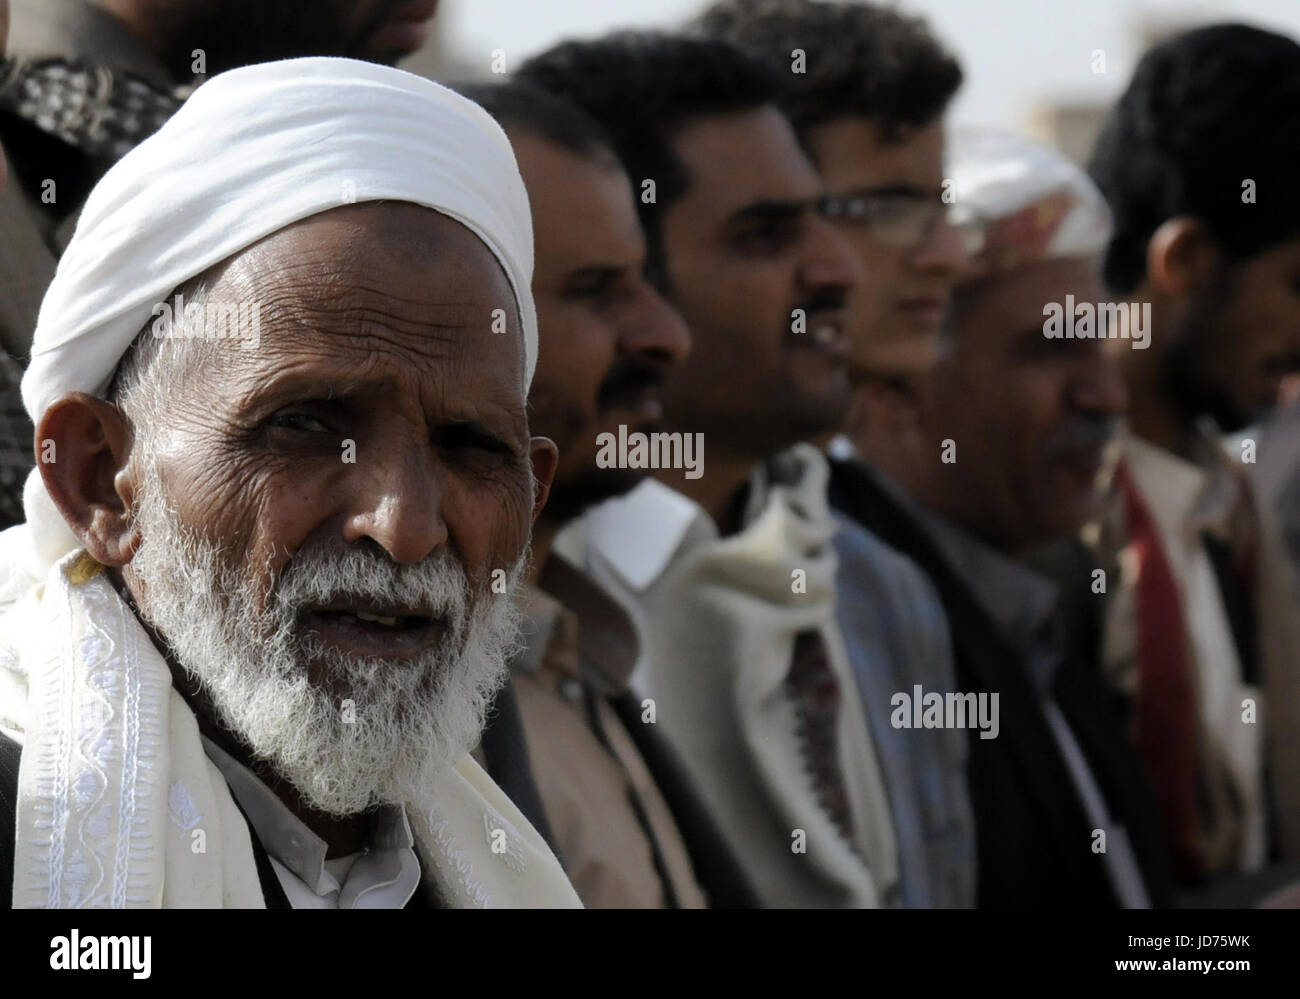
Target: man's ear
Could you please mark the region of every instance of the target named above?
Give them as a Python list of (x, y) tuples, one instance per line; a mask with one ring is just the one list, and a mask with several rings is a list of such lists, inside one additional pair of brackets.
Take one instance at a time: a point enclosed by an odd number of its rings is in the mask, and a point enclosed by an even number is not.
[(1219, 262), (1219, 254), (1204, 224), (1198, 219), (1188, 216), (1176, 216), (1165, 221), (1153, 234), (1147, 244), (1147, 280), (1154, 292), (1172, 298), (1184, 298), (1211, 280)]
[(545, 437), (530, 437), (530, 456), (535, 482), (534, 493), (533, 522), (535, 522), (545, 506), (558, 464), (558, 450), (553, 441)]
[(43, 483), (55, 505), (90, 555), (103, 565), (120, 568), (130, 562), (140, 541), (139, 533), (129, 516), (134, 496), (134, 479), (129, 465), (132, 437), (131, 429), (118, 409), (108, 402), (78, 391), (63, 395), (45, 410), (36, 431), (36, 450)]

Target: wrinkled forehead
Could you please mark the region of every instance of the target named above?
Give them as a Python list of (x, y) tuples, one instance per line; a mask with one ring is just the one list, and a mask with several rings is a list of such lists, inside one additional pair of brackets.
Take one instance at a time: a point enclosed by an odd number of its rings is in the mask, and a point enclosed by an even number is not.
[(289, 371), (316, 372), (330, 382), (350, 373), (358, 379), (387, 375), (394, 381), (469, 376), (460, 388), (467, 396), (481, 390), (501, 404), (524, 405), (524, 348), (520, 314), (514, 290), (496, 257), (477, 235), (453, 218), (420, 206), (391, 201), (345, 206), (293, 224), (253, 245), (191, 283), (191, 299), (170, 302), (179, 337), (203, 341), (219, 362), (208, 370), (247, 389)]
[(1077, 301), (1099, 302), (1104, 298), (1099, 272), (1099, 256), (1045, 259), (993, 271), (962, 283), (954, 291), (949, 316), (944, 328), (945, 336), (959, 338), (970, 331), (1000, 333), (1010, 337), (1021, 331), (1026, 323), (1041, 322), (1044, 307), (1051, 303), (1064, 304), (1068, 295)]

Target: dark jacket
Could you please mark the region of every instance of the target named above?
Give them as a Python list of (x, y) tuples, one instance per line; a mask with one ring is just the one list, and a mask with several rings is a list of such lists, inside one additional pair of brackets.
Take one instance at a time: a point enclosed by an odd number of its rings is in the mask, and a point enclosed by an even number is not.
[[(978, 904), (982, 907), (1111, 907), (1117, 904), (1100, 855), (1092, 853), (1092, 828), (1019, 654), (1008, 643), (919, 522), (856, 462), (832, 461), (831, 504), (914, 561), (929, 575), (943, 602), (951, 630), (958, 684), (962, 692), (1000, 693), (1000, 736), (984, 740), (971, 730), (969, 781), (977, 832)], [(1160, 823), (1152, 795), (1096, 675), (1072, 660), (1056, 670), (1052, 693), (1081, 748), (1114, 817), (1126, 827), (1153, 905), (1169, 905), (1173, 897)]]

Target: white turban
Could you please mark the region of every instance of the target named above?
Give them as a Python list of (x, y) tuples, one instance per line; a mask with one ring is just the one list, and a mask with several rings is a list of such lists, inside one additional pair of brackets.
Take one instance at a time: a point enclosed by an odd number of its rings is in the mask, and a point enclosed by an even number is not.
[[(526, 394), (537, 360), (537, 323), (531, 292), (533, 245), (529, 202), (510, 144), (500, 127), (476, 104), (438, 84), (394, 68), (340, 58), (304, 58), (250, 66), (223, 73), (203, 84), (162, 128), (120, 160), (92, 190), (41, 307), (22, 390), (24, 406), (35, 423), (54, 400), (69, 390), (103, 395), (121, 358), (162, 302), (183, 283), (291, 223), (348, 203), (386, 199), (424, 205), (459, 221), (477, 235), (494, 254), (512, 285), (523, 327)], [(27, 515), (46, 558), (53, 558), (77, 544), (60, 520), (34, 471), (25, 492)]]
[(153, 314), (152, 309), (185, 282), (288, 224), (348, 203), (385, 199), (425, 205), (462, 222), (492, 250), (512, 284), (523, 324), (526, 354), (525, 387), (531, 380), (537, 349), (536, 318), (530, 291), (533, 257), (531, 218), (526, 192), (507, 138), (491, 117), (474, 103), (440, 85), (401, 70), (342, 58), (305, 58), (255, 65), (221, 74), (199, 87), (174, 117), (110, 169), (90, 193), (73, 236), (42, 303), (22, 392), (27, 413), (37, 422), (52, 400), (68, 390), (103, 393), (120, 359)]
[(947, 176), (954, 182), (956, 203), (984, 223), (985, 245), (975, 259), (985, 269), (1009, 267), (1039, 259), (1093, 256), (1105, 250), (1111, 229), (1111, 216), (1103, 196), (1083, 170), (1059, 151), (1011, 132), (979, 128), (952, 129), (947, 141)]

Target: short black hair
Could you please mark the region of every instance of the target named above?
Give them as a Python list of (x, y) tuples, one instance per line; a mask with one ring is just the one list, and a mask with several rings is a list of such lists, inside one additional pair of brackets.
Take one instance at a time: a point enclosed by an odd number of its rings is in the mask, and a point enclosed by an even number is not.
[(514, 79), (489, 83), (454, 83), (449, 86), (485, 109), (505, 131), (528, 133), (581, 158), (610, 164), (618, 169), (622, 169), (613, 148), (612, 139), (599, 122), (568, 100), (523, 81)]
[[(1110, 289), (1126, 294), (1145, 278), (1147, 245), (1154, 231), (1172, 216), (1187, 215), (1200, 219), (1229, 261), (1243, 260), (1300, 234), (1300, 198), (1294, 173), (1300, 158), (1300, 45), (1287, 37), (1242, 24), (1218, 24), (1180, 33), (1144, 54), (1128, 87), (1106, 121), (1089, 163), (1089, 172), (1109, 202), (1114, 218), (1114, 232), (1105, 256), (1103, 276)], [(1257, 204), (1243, 202), (1244, 181), (1255, 181)]]
[(655, 181), (654, 203), (638, 196), (637, 203), (647, 242), (649, 275), (662, 287), (667, 283), (660, 222), (663, 212), (690, 187), (690, 174), (673, 149), (671, 140), (681, 129), (700, 117), (730, 114), (776, 104), (779, 82), (764, 64), (726, 41), (650, 32), (623, 31), (597, 39), (564, 42), (526, 61), (518, 70), (517, 77), (571, 101), (598, 120), (610, 136), (638, 194), (645, 179)]
[[(693, 27), (707, 35), (726, 38), (755, 52), (779, 72), (784, 83), (782, 105), (805, 145), (810, 130), (843, 117), (861, 117), (876, 123), (885, 142), (897, 142), (909, 133), (939, 120), (964, 80), (958, 61), (931, 34), (925, 20), (875, 5), (821, 2), (817, 0), (720, 0), (703, 13)], [(793, 72), (795, 49), (803, 51), (803, 72)]]

